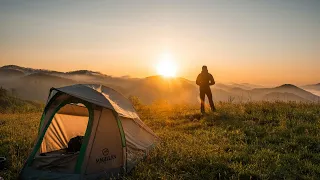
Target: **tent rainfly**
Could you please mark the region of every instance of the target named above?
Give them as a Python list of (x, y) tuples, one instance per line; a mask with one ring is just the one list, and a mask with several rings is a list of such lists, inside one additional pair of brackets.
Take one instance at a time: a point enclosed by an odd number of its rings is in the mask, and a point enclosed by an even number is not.
[(37, 140), (32, 152), (25, 163), (20, 175), (20, 179), (67, 179), (71, 180), (86, 179), (91, 179), (118, 178), (127, 173), (141, 160), (146, 157), (156, 141), (157, 137), (140, 119), (129, 100), (113, 89), (100, 85), (89, 85), (79, 84), (58, 88), (52, 88), (41, 119)]

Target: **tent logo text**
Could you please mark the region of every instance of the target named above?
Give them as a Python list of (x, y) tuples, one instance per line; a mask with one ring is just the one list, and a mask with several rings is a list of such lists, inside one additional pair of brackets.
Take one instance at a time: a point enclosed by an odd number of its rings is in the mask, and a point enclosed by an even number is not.
[(116, 155), (109, 155), (109, 151), (108, 148), (104, 148), (103, 150), (102, 148), (102, 155), (105, 157), (101, 157), (96, 159), (96, 163), (99, 164), (106, 163), (108, 161), (112, 161), (110, 160), (116, 159)]

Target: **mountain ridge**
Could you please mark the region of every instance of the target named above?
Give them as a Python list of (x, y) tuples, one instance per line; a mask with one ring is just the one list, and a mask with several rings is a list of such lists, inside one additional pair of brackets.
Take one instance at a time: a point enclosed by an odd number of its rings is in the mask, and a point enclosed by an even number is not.
[[(159, 75), (150, 76), (143, 78), (114, 77), (97, 72), (88, 70), (78, 70), (66, 72), (62, 72), (39, 69), (26, 68), (14, 65), (0, 66), (0, 74), (2, 71), (4, 79), (0, 79), (0, 85), (7, 89), (14, 89), (23, 98), (29, 100), (46, 101), (48, 90), (52, 87), (59, 87), (69, 85), (82, 83), (86, 84), (91, 83), (102, 84), (115, 89), (127, 96), (137, 96), (144, 102), (150, 103), (158, 99), (166, 99), (171, 102), (176, 103), (182, 102), (187, 103), (199, 103), (199, 97), (198, 87), (194, 82), (182, 77), (167, 78)], [(257, 101), (269, 99), (275, 100), (276, 99), (287, 101), (291, 100), (305, 102), (319, 102), (320, 97), (297, 86), (292, 84), (283, 84), (279, 86), (267, 88), (255, 88), (262, 86), (245, 83), (240, 83), (226, 84), (219, 83), (211, 87), (215, 101), (227, 101), (234, 100), (235, 102), (252, 101)], [(6, 75), (6, 73), (18, 74), (12, 78)], [(21, 77), (21, 72), (26, 73)]]

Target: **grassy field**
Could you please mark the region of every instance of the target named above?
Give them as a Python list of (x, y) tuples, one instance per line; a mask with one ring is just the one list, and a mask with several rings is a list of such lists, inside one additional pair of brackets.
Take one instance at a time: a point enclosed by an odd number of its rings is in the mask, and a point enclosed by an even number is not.
[[(147, 159), (136, 167), (125, 179), (320, 179), (320, 105), (310, 104), (286, 103), (277, 102), (273, 103), (266, 102), (241, 104), (217, 103), (217, 112), (201, 116), (198, 112), (198, 107), (188, 106), (174, 106), (159, 102), (148, 106), (143, 105), (136, 102), (136, 107), (142, 119), (159, 137), (160, 141)], [(41, 113), (12, 113), (10, 114), (0, 114), (0, 155), (8, 158), (8, 169), (0, 172), (0, 176), (6, 179), (15, 179), (31, 149), (36, 135)]]

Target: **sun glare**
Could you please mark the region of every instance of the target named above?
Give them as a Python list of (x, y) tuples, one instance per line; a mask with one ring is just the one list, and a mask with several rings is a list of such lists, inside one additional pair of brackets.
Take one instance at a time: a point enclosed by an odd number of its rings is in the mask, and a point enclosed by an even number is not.
[(172, 56), (169, 54), (163, 54), (160, 58), (158, 63), (157, 66), (157, 73), (165, 77), (176, 77), (177, 67), (174, 61)]

